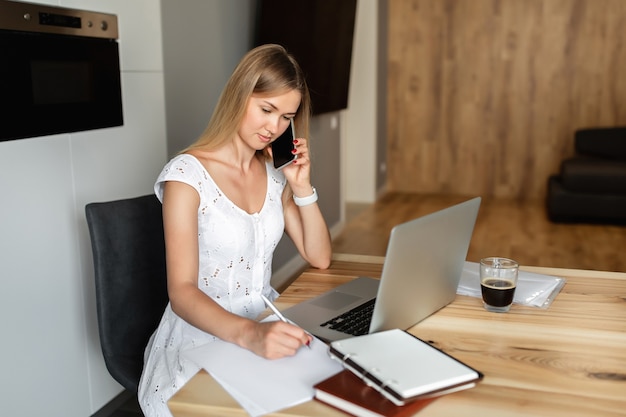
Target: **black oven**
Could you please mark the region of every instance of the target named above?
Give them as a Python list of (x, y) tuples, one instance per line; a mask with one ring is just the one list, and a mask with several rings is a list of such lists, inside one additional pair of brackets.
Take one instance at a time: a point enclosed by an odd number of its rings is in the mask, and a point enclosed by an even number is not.
[(123, 125), (123, 120), (119, 58), (117, 17), (113, 15), (12, 1), (0, 0), (0, 141), (88, 130)]

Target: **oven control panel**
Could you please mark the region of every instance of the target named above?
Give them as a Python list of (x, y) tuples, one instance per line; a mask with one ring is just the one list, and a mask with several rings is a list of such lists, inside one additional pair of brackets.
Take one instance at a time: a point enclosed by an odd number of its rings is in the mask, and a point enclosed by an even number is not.
[(103, 13), (21, 2), (5, 0), (0, 0), (0, 29), (33, 32), (37, 32), (111, 39), (118, 39), (118, 24), (116, 15)]

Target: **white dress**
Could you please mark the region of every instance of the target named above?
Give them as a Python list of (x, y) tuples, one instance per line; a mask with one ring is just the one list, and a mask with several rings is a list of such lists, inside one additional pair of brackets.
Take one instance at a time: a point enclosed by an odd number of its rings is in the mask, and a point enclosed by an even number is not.
[[(253, 319), (265, 309), (261, 294), (273, 300), (279, 295), (270, 286), (273, 252), (283, 234), (284, 222), (281, 196), (286, 183), (284, 175), (266, 163), (267, 179), (267, 194), (262, 208), (259, 213), (250, 214), (239, 208), (225, 196), (198, 160), (191, 155), (183, 154), (170, 160), (159, 176), (154, 188), (158, 198), (162, 201), (164, 181), (178, 181), (188, 184), (198, 191), (200, 198), (198, 213), (199, 272), (198, 277), (198, 287), (228, 311)], [(166, 404), (170, 397), (188, 381), (199, 370), (196, 365), (181, 358), (181, 351), (214, 341), (215, 337), (194, 327), (175, 314), (168, 303), (158, 328), (152, 336), (145, 351), (144, 368), (138, 391), (139, 402), (146, 417), (172, 417)]]

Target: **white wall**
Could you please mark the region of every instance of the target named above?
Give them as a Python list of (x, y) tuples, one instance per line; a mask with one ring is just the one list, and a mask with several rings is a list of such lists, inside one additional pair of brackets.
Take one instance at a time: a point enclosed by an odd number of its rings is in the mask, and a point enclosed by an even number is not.
[[(125, 124), (121, 127), (5, 142), (0, 142), (0, 280), (2, 284), (0, 365), (4, 376), (0, 383), (1, 414), (8, 416), (44, 416), (83, 417), (93, 414), (123, 389), (106, 372), (99, 345), (95, 308), (91, 251), (83, 207), (90, 201), (103, 201), (151, 193), (153, 183), (167, 158), (160, 0), (38, 0), (42, 3), (118, 14), (119, 20), (123, 99)], [(347, 182), (343, 188), (347, 201), (373, 201), (375, 197), (376, 10), (377, 0), (359, 0), (353, 60), (349, 109), (341, 113), (342, 154), (342, 163), (348, 166)], [(225, 46), (230, 39), (221, 39)]]
[[(168, 150), (171, 155), (192, 143), (206, 126), (226, 82), (241, 57), (253, 46), (253, 36), (257, 5), (255, 0), (239, 0), (235, 1), (211, 0), (161, 0), (167, 124), (168, 140)], [(320, 207), (333, 235), (341, 228), (343, 203), (340, 189), (341, 167), (340, 130), (336, 112), (313, 117), (310, 126), (311, 153), (313, 161), (312, 180), (320, 195)], [(274, 252), (272, 285), (280, 289), (296, 273), (306, 265), (289, 238), (284, 237)]]
[(181, 0), (161, 0), (163, 41), (168, 142), (168, 155), (173, 155), (194, 142), (205, 129), (221, 93), (233, 70), (245, 53), (251, 48), (256, 7), (255, 0), (238, 0), (234, 1), (212, 0), (186, 0), (181, 4)]
[(91, 250), (83, 206), (92, 201), (102, 201), (151, 193), (154, 180), (166, 161), (166, 138), (161, 39), (160, 0), (60, 0), (41, 3), (117, 14), (119, 19), (124, 117), (124, 126), (78, 133), (0, 142), (0, 277), (2, 284), (0, 365), (4, 376), (0, 383), (1, 414), (8, 416), (46, 416), (83, 417), (91, 415), (123, 389), (109, 375), (104, 366), (97, 336)]
[(377, 86), (378, 0), (359, 0), (357, 4), (357, 11), (351, 70), (348, 110), (343, 112), (344, 128), (342, 134), (344, 138), (343, 158), (342, 162), (345, 187), (345, 201), (370, 203), (376, 200), (376, 168), (377, 112)]

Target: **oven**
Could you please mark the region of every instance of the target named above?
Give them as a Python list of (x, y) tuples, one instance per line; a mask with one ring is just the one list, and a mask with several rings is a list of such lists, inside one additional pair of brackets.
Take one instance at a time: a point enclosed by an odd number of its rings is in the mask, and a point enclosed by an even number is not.
[(4, 141), (117, 126), (123, 125), (117, 20), (116, 15), (4, 0), (0, 0), (0, 141)]

